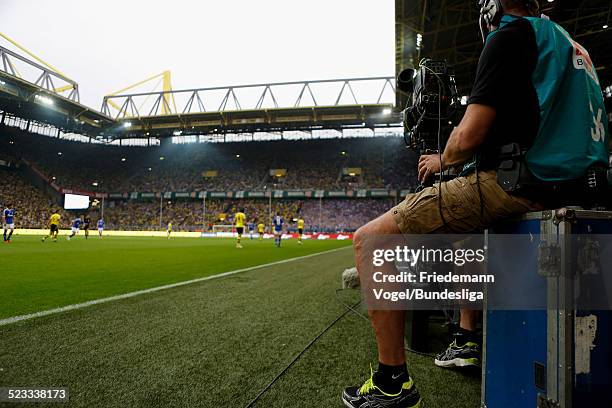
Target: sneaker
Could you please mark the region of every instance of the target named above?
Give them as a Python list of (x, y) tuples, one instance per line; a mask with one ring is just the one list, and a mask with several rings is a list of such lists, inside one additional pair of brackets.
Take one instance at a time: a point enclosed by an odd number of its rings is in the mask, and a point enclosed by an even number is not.
[(373, 372), (371, 368), (371, 377), (360, 387), (348, 387), (343, 391), (342, 398), (344, 405), (349, 408), (371, 408), (375, 407), (394, 408), (417, 408), (422, 407), (421, 398), (419, 393), (411, 378), (403, 384), (399, 393), (393, 394), (385, 393), (373, 383)]
[(467, 342), (461, 346), (457, 345), (457, 340), (455, 339), (444, 352), (437, 355), (434, 362), (438, 367), (453, 367), (480, 366), (480, 347), (477, 343), (471, 342)]
[(240, 244), (236, 244), (236, 248), (239, 248), (240, 249), (244, 247)]

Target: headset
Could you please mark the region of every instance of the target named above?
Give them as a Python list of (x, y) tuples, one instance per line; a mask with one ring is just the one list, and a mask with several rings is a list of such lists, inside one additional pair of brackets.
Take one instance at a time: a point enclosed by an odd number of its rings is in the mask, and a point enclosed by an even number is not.
[(492, 26), (498, 26), (501, 20), (503, 13), (503, 8), (500, 0), (479, 0), (478, 5), (480, 9), (479, 18), (479, 25), (481, 36), (484, 42), (488, 33), (492, 30)]
[[(493, 26), (499, 26), (502, 17), (505, 13), (501, 0), (478, 0), (478, 5), (480, 9), (479, 18), (479, 24), (482, 40), (485, 41), (487, 34), (491, 32)], [(522, 3), (526, 10), (533, 16), (538, 16), (540, 8), (537, 0), (523, 0)]]

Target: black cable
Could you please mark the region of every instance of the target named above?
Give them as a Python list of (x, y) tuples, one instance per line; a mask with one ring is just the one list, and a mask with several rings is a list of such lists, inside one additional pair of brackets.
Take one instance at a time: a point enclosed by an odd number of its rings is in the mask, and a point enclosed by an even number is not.
[(476, 182), (479, 196), (480, 214), (481, 218), (483, 216), (484, 208), (483, 197), (481, 188), (480, 184), (479, 175), (478, 164), (479, 166), (478, 160), (479, 162), (478, 158), (476, 159), (475, 168)]
[(442, 89), (443, 81), (437, 73), (427, 66), (422, 64), (421, 66), (425, 69), (429, 71), (435, 76), (437, 80), (438, 90), (438, 118), (437, 141), (438, 154), (440, 165), (439, 181), (438, 192), (438, 210), (444, 227), (451, 232), (453, 232), (452, 228), (447, 223), (443, 213), (442, 202), (442, 191), (443, 173), (442, 169), (443, 165), (442, 161), (441, 138), (441, 119), (442, 121), (441, 113), (441, 109)]
[(366, 316), (361, 313), (357, 310), (354, 308), (361, 304), (361, 301), (357, 302), (356, 304), (352, 306), (342, 300), (338, 295), (339, 293), (349, 289), (347, 289), (340, 288), (335, 290), (335, 296), (337, 301), (350, 311), (351, 311), (359, 317), (368, 322), (370, 322), (369, 317)]
[[(338, 295), (339, 292), (346, 289), (336, 289), (335, 294), (337, 301), (347, 309), (335, 319), (318, 334), (281, 370), (244, 408), (250, 408), (254, 406), (272, 387), (318, 340), (338, 322), (351, 312), (368, 322), (370, 322), (369, 318), (365, 316), (355, 309), (362, 301), (360, 300), (352, 305), (342, 301)], [(411, 353), (430, 358), (435, 358), (435, 355), (418, 351), (405, 346), (405, 350)]]
[[(328, 331), (339, 321), (345, 316), (350, 313), (352, 309), (348, 309), (337, 317), (303, 348), (286, 367), (278, 373), (271, 382), (262, 389), (256, 397), (252, 399), (248, 405), (244, 408), (249, 408), (253, 406), (262, 396), (266, 394), (273, 385), (293, 366), (308, 349), (313, 346), (316, 341), (320, 338)], [(351, 307), (353, 308), (360, 304), (361, 300)]]
[[(361, 303), (361, 301), (352, 306), (342, 300), (338, 295), (339, 292), (346, 290), (347, 289), (336, 289), (335, 294), (336, 298), (342, 305), (348, 309), (348, 311), (352, 312), (369, 323), (370, 319), (366, 316), (361, 313), (354, 308)], [(437, 355), (418, 351), (405, 346), (405, 350), (411, 353), (430, 358), (435, 358)]]
[[(439, 75), (429, 67), (422, 65), (423, 68), (431, 72), (436, 77), (438, 84), (438, 131), (437, 136), (438, 152), (441, 169), (440, 170), (438, 194), (438, 208), (441, 219), (444, 226), (446, 228), (451, 232), (453, 232), (453, 230), (447, 223), (443, 214), (442, 203), (442, 183), (443, 179), (442, 164), (441, 139), (441, 108), (442, 86), (443, 82)], [(482, 217), (484, 210), (484, 204), (482, 192), (480, 184), (478, 167), (479, 157), (477, 156), (475, 160), (475, 170), (476, 182), (479, 196), (480, 216)]]

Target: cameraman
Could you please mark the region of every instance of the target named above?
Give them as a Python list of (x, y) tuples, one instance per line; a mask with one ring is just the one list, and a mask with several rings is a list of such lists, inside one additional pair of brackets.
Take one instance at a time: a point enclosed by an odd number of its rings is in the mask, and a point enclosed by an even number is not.
[[(459, 177), (408, 195), (402, 203), (359, 229), (354, 236), (355, 261), (361, 279), (370, 280), (373, 272), (368, 253), (364, 251), (365, 240), (378, 235), (399, 234), (424, 234), (445, 232), (464, 233), (479, 231), (504, 218), (543, 208), (538, 202), (547, 197), (534, 193), (541, 190), (545, 195), (553, 183), (580, 182), (594, 165), (607, 166), (609, 158), (608, 147), (609, 138), (601, 90), (593, 65), (586, 51), (559, 26), (540, 16), (537, 0), (480, 0), (480, 24), (485, 46), (480, 57), (475, 81), (464, 117), (452, 133), (441, 157), (437, 154), (421, 156), (418, 163), (418, 178), (423, 183), (450, 167), (465, 166)], [(379, 361), (378, 370), (360, 387), (347, 387), (341, 397), (346, 407), (420, 407), (421, 398), (407, 370), (404, 345), (404, 310), (369, 310), (370, 319), (376, 335)], [(509, 143), (517, 143), (528, 152), (522, 161), (543, 187), (518, 193), (505, 192), (496, 181), (500, 147)], [(475, 312), (463, 311), (461, 321), (462, 337), (451, 346), (455, 348), (453, 355), (440, 354), (437, 363), (461, 353), (479, 357), (479, 346), (473, 334)], [(393, 265), (386, 263), (379, 271), (385, 274), (397, 274)]]

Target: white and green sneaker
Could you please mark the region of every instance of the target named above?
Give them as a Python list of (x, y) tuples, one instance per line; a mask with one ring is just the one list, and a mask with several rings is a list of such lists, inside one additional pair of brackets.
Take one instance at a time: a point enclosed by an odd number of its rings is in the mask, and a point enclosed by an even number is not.
[(460, 367), (473, 366), (480, 367), (480, 346), (476, 343), (467, 341), (461, 346), (457, 344), (456, 338), (448, 347), (445, 351), (437, 355), (434, 362), (438, 367)]
[(419, 393), (411, 378), (408, 376), (408, 381), (404, 382), (400, 391), (394, 394), (386, 393), (374, 384), (373, 373), (371, 368), (371, 377), (360, 387), (347, 387), (342, 394), (342, 399), (345, 406), (349, 408), (418, 408), (422, 407), (422, 401)]

